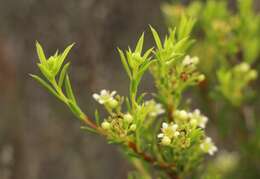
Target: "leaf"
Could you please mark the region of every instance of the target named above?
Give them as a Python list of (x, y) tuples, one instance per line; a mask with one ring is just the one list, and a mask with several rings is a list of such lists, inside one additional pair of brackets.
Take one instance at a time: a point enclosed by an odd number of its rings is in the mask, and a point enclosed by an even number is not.
[(59, 60), (58, 61), (57, 69), (59, 70), (63, 63), (65, 59), (72, 47), (73, 47), (75, 43), (72, 43), (72, 44), (68, 46), (60, 56)]
[(130, 79), (132, 79), (132, 77), (131, 72), (126, 59), (124, 54), (121, 49), (117, 48), (120, 56), (120, 58), (124, 68), (125, 68), (126, 71), (128, 76), (129, 76)]
[(153, 63), (157, 60), (147, 60), (147, 62), (142, 66), (140, 70), (137, 74), (136, 80), (137, 82), (137, 84), (139, 84), (142, 77), (144, 73), (152, 63)]
[(66, 92), (68, 96), (69, 100), (70, 98), (76, 105), (76, 100), (74, 96), (72, 88), (70, 82), (69, 77), (70, 76), (66, 75), (65, 86)]
[(128, 97), (126, 97), (126, 102), (127, 110), (130, 111), (131, 111), (131, 107), (130, 102)]
[(36, 41), (36, 48), (38, 56), (39, 59), (42, 64), (46, 64), (47, 61), (43, 50), (42, 47), (38, 41)]
[(140, 37), (136, 46), (135, 52), (141, 54), (143, 46), (144, 40), (144, 33), (142, 33), (141, 37)]
[(65, 64), (60, 74), (58, 84), (60, 88), (62, 87), (66, 74), (70, 64), (70, 62), (67, 62), (69, 63)]
[(181, 20), (178, 30), (178, 38), (179, 40), (188, 36), (189, 36), (195, 23), (195, 20), (191, 18), (187, 18), (184, 14), (181, 18)]
[(160, 38), (156, 30), (150, 25), (150, 28), (152, 32), (154, 39), (159, 50), (162, 49), (162, 46)]
[(170, 40), (172, 44), (174, 44), (176, 39), (176, 27), (173, 29), (170, 28), (168, 31), (169, 31), (169, 40)]
[(100, 117), (98, 111), (99, 110), (95, 110), (95, 117), (97, 125), (100, 126)]
[(143, 100), (143, 98), (148, 94), (146, 93), (142, 93), (137, 99), (137, 103), (140, 104)]
[(51, 86), (38, 76), (37, 75), (29, 74), (29, 75), (37, 81), (44, 87), (52, 94), (62, 101), (64, 102), (64, 101), (56, 92)]
[(147, 59), (150, 54), (151, 54), (153, 50), (153, 46), (152, 48), (148, 49), (143, 56), (144, 59)]
[(80, 129), (88, 131), (93, 133), (98, 134), (98, 132), (94, 129), (87, 126), (83, 126), (81, 127), (80, 128)]
[(51, 80), (53, 77), (50, 71), (42, 64), (37, 64), (41, 72), (46, 78), (46, 79)]
[(184, 52), (186, 47), (185, 47), (189, 39), (189, 37), (186, 37), (177, 42), (175, 46), (174, 47), (174, 51), (176, 51), (178, 53)]

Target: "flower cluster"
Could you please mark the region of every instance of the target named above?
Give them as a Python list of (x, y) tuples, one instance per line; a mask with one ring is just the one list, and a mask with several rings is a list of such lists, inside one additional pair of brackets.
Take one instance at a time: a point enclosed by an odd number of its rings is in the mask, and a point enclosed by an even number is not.
[(207, 124), (208, 118), (206, 116), (202, 115), (199, 109), (196, 109), (192, 112), (188, 112), (184, 110), (176, 110), (173, 115), (175, 119), (178, 124), (189, 123), (191, 126), (196, 127), (200, 127), (204, 129), (206, 126), (206, 122)]
[(175, 122), (168, 123), (164, 122), (162, 124), (161, 132), (157, 136), (161, 141), (161, 145), (176, 147), (177, 144), (177, 147), (180, 143), (183, 144), (187, 144), (182, 147), (186, 148), (190, 146), (190, 141), (192, 134), (193, 136), (194, 131), (200, 131), (199, 136), (205, 139), (201, 140), (199, 137), (198, 140), (201, 141), (195, 145), (200, 145), (200, 148), (202, 152), (208, 153), (212, 156), (217, 150), (217, 148), (209, 137), (205, 137), (204, 130), (206, 126), (208, 119), (207, 117), (201, 114), (200, 110), (196, 109), (192, 112), (188, 112), (184, 110), (176, 110), (173, 114), (174, 120)]
[(172, 124), (174, 123), (169, 124), (165, 122), (163, 122), (162, 125), (161, 132), (163, 132), (158, 134), (158, 138), (161, 138), (161, 143), (164, 145), (169, 145), (172, 141), (173, 138), (178, 136), (181, 133), (176, 129), (178, 129), (178, 125), (176, 124)]

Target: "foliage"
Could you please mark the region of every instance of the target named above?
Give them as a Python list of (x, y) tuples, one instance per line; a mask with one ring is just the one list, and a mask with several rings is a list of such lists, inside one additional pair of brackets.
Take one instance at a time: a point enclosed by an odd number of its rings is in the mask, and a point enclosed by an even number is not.
[[(189, 16), (197, 20), (193, 33), (197, 41), (195, 45), (191, 50), (191, 54), (200, 56), (201, 60), (200, 70), (205, 73), (207, 78), (199, 88), (198, 93), (193, 93), (197, 98), (197, 105), (202, 105), (206, 109), (207, 113), (217, 126), (222, 137), (221, 139), (228, 149), (237, 151), (237, 155), (240, 161), (239, 164), (234, 167), (228, 172), (222, 172), (219, 168), (221, 164), (215, 164), (209, 163), (207, 173), (203, 174), (202, 178), (259, 178), (259, 156), (255, 154), (260, 152), (259, 143), (260, 139), (258, 134), (259, 128), (259, 113), (257, 110), (260, 100), (259, 91), (259, 85), (253, 83), (257, 78), (259, 69), (260, 47), (260, 15), (253, 10), (253, 0), (236, 0), (236, 8), (230, 9), (228, 1), (224, 0), (209, 0), (203, 1), (195, 0), (185, 5), (178, 1), (172, 1), (172, 3), (166, 3), (161, 6), (168, 26), (175, 26), (179, 24), (183, 15)], [(231, 160), (228, 156), (226, 160)]]
[[(134, 50), (130, 48), (124, 52), (120, 48), (118, 50), (122, 64), (129, 78), (129, 96), (119, 96), (116, 91), (101, 90), (100, 94), (96, 93), (92, 97), (105, 108), (107, 115), (104, 119), (100, 119), (99, 113), (95, 111), (95, 122), (82, 112), (73, 93), (68, 72), (69, 63), (63, 64), (65, 59), (73, 44), (69, 46), (60, 54), (57, 52), (52, 56), (47, 59), (41, 46), (37, 41), (36, 46), (38, 55), (40, 62), (38, 66), (45, 79), (35, 75), (30, 75), (61, 101), (66, 104), (78, 119), (84, 122), (83, 129), (94, 132), (107, 138), (109, 143), (118, 144), (126, 155), (131, 163), (136, 167), (137, 171), (129, 174), (129, 178), (142, 178), (147, 179), (156, 176), (159, 178), (183, 178), (192, 174), (198, 170), (201, 163), (207, 153), (213, 156), (217, 149), (210, 137), (206, 136), (205, 129), (208, 118), (197, 109), (192, 110), (190, 106), (185, 105), (182, 97), (186, 89), (192, 86), (200, 84), (206, 77), (198, 71), (199, 60), (198, 57), (191, 57), (187, 55), (187, 51), (194, 42), (190, 36), (195, 20), (183, 16), (180, 25), (176, 28), (170, 29), (163, 42), (154, 27), (150, 27), (156, 46), (147, 50), (143, 50), (144, 38), (144, 34), (141, 35)], [(148, 92), (142, 93), (138, 92), (142, 77), (148, 70), (153, 77), (157, 91), (154, 93)]]

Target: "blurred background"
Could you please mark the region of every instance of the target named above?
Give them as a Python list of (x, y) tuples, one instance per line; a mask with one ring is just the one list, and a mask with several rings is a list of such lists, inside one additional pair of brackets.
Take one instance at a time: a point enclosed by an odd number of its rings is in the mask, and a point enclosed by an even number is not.
[[(162, 32), (166, 32), (167, 27), (164, 22), (161, 10), (161, 4), (163, 0), (81, 0), (74, 1), (68, 0), (0, 0), (0, 179), (114, 179), (126, 178), (127, 172), (131, 168), (117, 150), (115, 146), (107, 145), (105, 140), (98, 136), (80, 131), (80, 125), (63, 105), (50, 95), (28, 76), (28, 73), (38, 73), (35, 65), (36, 61), (35, 40), (40, 42), (48, 55), (53, 54), (58, 47), (61, 51), (69, 44), (75, 41), (76, 45), (68, 57), (72, 62), (70, 72), (74, 89), (80, 104), (87, 114), (93, 115), (93, 111), (98, 105), (91, 99), (92, 93), (104, 88), (111, 90), (116, 89), (119, 94), (127, 95), (128, 81), (121, 65), (116, 50), (117, 46), (124, 48), (135, 43), (140, 34), (144, 31), (148, 31), (148, 24), (152, 25)], [(153, 89), (151, 79), (148, 75), (144, 81), (143, 89)], [(151, 44), (151, 34), (147, 33), (146, 45)], [(256, 0), (256, 7), (260, 7), (260, 1)]]

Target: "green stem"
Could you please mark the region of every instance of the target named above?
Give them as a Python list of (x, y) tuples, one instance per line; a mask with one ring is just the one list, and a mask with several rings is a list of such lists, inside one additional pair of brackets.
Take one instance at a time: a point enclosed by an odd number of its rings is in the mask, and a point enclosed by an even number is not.
[(143, 165), (143, 163), (138, 159), (134, 158), (130, 159), (132, 160), (132, 163), (135, 167), (142, 175), (144, 178), (145, 179), (152, 179), (152, 178)]

